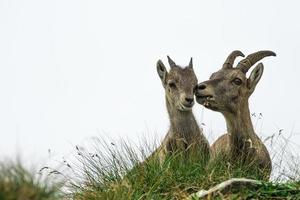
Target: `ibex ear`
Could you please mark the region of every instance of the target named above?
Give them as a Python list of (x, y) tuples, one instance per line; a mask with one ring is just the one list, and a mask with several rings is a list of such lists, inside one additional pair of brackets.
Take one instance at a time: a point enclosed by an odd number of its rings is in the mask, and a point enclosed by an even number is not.
[(251, 94), (253, 92), (263, 73), (264, 67), (262, 63), (259, 63), (254, 69), (251, 73), (247, 81), (247, 85), (250, 91)]
[(168, 73), (165, 66), (161, 60), (158, 60), (157, 63), (157, 71), (160, 78), (163, 84), (163, 86), (165, 85), (166, 81), (167, 73)]

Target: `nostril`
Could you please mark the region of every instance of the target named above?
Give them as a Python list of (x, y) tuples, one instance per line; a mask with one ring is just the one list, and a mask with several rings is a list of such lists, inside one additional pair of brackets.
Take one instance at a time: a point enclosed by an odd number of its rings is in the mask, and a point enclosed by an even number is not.
[(197, 89), (202, 90), (203, 90), (207, 87), (206, 86), (205, 84), (199, 84), (197, 87)]
[(187, 97), (185, 98), (186, 102), (187, 102), (191, 104), (193, 103), (194, 99), (195, 98), (191, 98)]

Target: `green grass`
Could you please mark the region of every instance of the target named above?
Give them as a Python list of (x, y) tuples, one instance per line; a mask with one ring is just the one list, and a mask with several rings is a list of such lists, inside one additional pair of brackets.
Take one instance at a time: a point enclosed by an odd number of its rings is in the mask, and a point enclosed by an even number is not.
[[(261, 180), (259, 171), (252, 167), (241, 164), (234, 166), (224, 162), (221, 158), (207, 166), (205, 164), (202, 159), (189, 159), (183, 154), (175, 154), (170, 156), (161, 165), (157, 157), (140, 164), (155, 147), (143, 142), (141, 146), (131, 145), (128, 142), (112, 143), (99, 139), (95, 139), (92, 148), (86, 149), (77, 146), (77, 159), (80, 161), (68, 166), (72, 172), (68, 187), (70, 192), (70, 198), (79, 200), (114, 199), (183, 199), (196, 192), (202, 189), (207, 189), (231, 178), (243, 177)], [(245, 190), (223, 196), (215, 197), (221, 199), (300, 199), (300, 193), (299, 189), (300, 185), (297, 172), (291, 169), (287, 170), (288, 165), (281, 165), (279, 170), (279, 165), (274, 166), (277, 175), (273, 177), (274, 182), (262, 182), (261, 186), (255, 190), (249, 191)], [(201, 156), (196, 155), (197, 158)], [(281, 159), (279, 162), (283, 163)]]
[(62, 198), (61, 194), (60, 189), (62, 185), (53, 179), (49, 177), (45, 177), (37, 172), (29, 171), (22, 165), (20, 161), (3, 160), (0, 164), (0, 200), (53, 200)]
[[(62, 173), (55, 169), (45, 168), (35, 171), (26, 169), (20, 162), (4, 161), (0, 162), (0, 200), (58, 200), (62, 199), (89, 200), (107, 199), (112, 200), (133, 199), (131, 200), (148, 199), (158, 200), (163, 199), (184, 199), (203, 189), (208, 189), (230, 178), (244, 177), (254, 179), (261, 179), (261, 173), (254, 167), (240, 163), (234, 166), (227, 163), (221, 158), (207, 165), (204, 158), (199, 155), (188, 156), (184, 153), (179, 153), (168, 156), (164, 162), (160, 163), (157, 157), (144, 161), (157, 146), (144, 141), (139, 145), (135, 145), (130, 142), (112, 142), (95, 137), (86, 147), (76, 146), (75, 158), (62, 162), (65, 166)], [(272, 153), (273, 167), (272, 182), (261, 181), (261, 186), (254, 189), (243, 189), (227, 194), (218, 194), (212, 199), (300, 199), (300, 180), (299, 157), (293, 152), (299, 152), (293, 144), (283, 144), (280, 138), (280, 145), (273, 145)], [(65, 182), (64, 186), (60, 181), (63, 176)]]
[[(275, 183), (267, 182), (263, 182), (260, 186), (255, 189), (250, 190), (246, 189), (245, 189), (241, 191), (235, 191), (230, 194), (215, 194), (217, 195), (212, 198), (215, 200), (229, 200), (236, 199), (234, 200), (241, 199), (252, 199), (282, 199), (299, 200), (300, 198), (300, 182)], [(195, 197), (194, 197), (190, 199), (193, 200), (200, 200), (199, 198)]]

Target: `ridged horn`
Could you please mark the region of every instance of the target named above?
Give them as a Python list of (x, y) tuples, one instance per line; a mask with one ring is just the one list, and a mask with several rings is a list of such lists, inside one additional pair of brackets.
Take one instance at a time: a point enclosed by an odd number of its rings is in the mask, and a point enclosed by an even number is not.
[(235, 60), (238, 56), (245, 57), (245, 56), (241, 51), (237, 50), (236, 50), (232, 52), (227, 58), (222, 67), (222, 69), (228, 69), (233, 67), (233, 64)]
[(240, 69), (243, 73), (247, 73), (248, 70), (257, 62), (265, 57), (270, 56), (276, 56), (276, 54), (274, 52), (266, 50), (262, 51), (260, 51), (253, 53), (249, 55), (244, 59), (239, 62), (236, 68)]

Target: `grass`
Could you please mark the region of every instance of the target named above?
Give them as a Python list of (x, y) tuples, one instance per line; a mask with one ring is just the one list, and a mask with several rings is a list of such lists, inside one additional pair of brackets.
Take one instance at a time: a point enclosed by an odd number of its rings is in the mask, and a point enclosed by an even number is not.
[[(126, 141), (114, 142), (95, 137), (86, 147), (76, 146), (75, 159), (66, 160), (62, 162), (65, 167), (62, 172), (46, 167), (38, 171), (28, 170), (18, 161), (0, 161), (0, 200), (58, 200), (62, 199), (89, 200), (107, 199), (112, 200), (130, 199), (134, 200), (145, 199), (153, 199), (157, 200), (164, 199), (184, 199), (203, 189), (207, 190), (223, 181), (233, 178), (243, 177), (255, 179), (261, 179), (260, 172), (253, 168), (240, 163), (234, 166), (227, 163), (221, 158), (207, 165), (204, 158), (199, 155), (188, 156), (183, 153), (179, 153), (168, 156), (164, 162), (160, 163), (158, 158), (154, 156), (146, 161), (146, 159), (157, 146), (144, 141), (137, 145)], [(212, 199), (300, 199), (300, 179), (299, 158), (295, 152), (299, 152), (293, 144), (286, 145), (287, 141), (280, 134), (265, 143), (272, 143), (271, 148), (273, 163), (273, 174), (270, 182), (262, 181), (260, 186), (254, 189), (244, 189), (225, 194), (218, 194)], [(62, 174), (66, 181), (64, 187), (58, 180)]]
[(53, 179), (49, 177), (45, 177), (37, 172), (33, 172), (28, 170), (22, 165), (20, 161), (5, 160), (0, 163), (0, 200), (50, 200), (59, 199), (62, 197), (61, 194), (60, 189), (62, 185)]
[[(249, 166), (245, 166), (241, 163), (235, 166), (225, 163), (221, 158), (207, 166), (204, 163), (202, 159), (189, 159), (183, 154), (175, 154), (170, 156), (162, 163), (155, 157), (145, 162), (143, 162), (156, 146), (154, 145), (146, 145), (148, 142), (142, 142), (141, 145), (129, 145), (130, 142), (111, 143), (98, 138), (94, 140), (89, 149), (76, 146), (77, 153), (76, 157), (78, 162), (68, 165), (72, 172), (68, 187), (70, 198), (78, 200), (115, 199), (182, 199), (186, 198), (191, 194), (203, 189), (207, 189), (231, 178), (243, 177), (261, 180), (260, 172)], [(245, 190), (223, 196), (215, 197), (221, 199), (300, 199), (300, 182), (298, 169), (291, 166), (298, 166), (294, 156), (292, 164), (283, 163), (282, 153), (277, 153), (281, 156), (273, 157), (274, 165), (274, 170), (277, 174), (272, 176), (273, 182), (266, 182), (262, 181), (262, 185), (257, 189), (249, 191)], [(286, 152), (287, 149), (280, 148)], [(197, 158), (201, 156), (196, 155)], [(275, 160), (279, 158), (282, 160)]]

